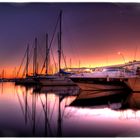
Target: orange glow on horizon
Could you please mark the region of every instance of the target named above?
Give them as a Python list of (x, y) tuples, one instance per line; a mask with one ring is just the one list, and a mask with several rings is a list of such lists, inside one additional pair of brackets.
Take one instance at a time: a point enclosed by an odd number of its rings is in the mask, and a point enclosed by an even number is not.
[[(69, 60), (70, 56), (67, 56), (67, 60), (66, 61), (68, 69), (71, 66), (71, 68), (75, 68), (84, 67), (90, 68), (106, 66), (121, 64), (124, 64), (124, 60), (123, 60), (122, 56), (118, 55), (118, 54), (122, 53), (124, 57), (126, 63), (130, 61), (134, 60), (134, 55), (131, 50), (129, 52), (128, 50), (124, 51), (120, 50), (119, 52), (115, 51), (115, 52), (110, 54), (106, 54), (102, 55), (103, 54), (98, 54), (93, 56), (89, 56), (88, 54), (85, 56), (81, 56), (80, 60), (79, 59), (77, 59), (71, 58), (71, 65), (70, 64)], [(15, 78), (19, 69), (19, 66), (16, 65), (16, 68), (15, 66), (13, 67), (14, 64), (12, 64), (8, 66), (5, 66), (1, 69), (0, 74), (0, 79), (2, 76), (3, 69), (4, 71), (4, 78)], [(58, 72), (58, 66), (56, 70), (54, 63), (53, 65), (52, 63), (49, 68), (49, 73), (52, 74)], [(29, 70), (29, 75), (32, 75), (33, 71), (32, 69), (32, 65), (30, 63)], [(23, 68), (22, 68), (18, 76), (18, 77), (22, 77), (23, 73)], [(64, 62), (62, 59), (61, 63), (61, 67), (64, 68), (65, 68)], [(136, 56), (137, 56), (136, 59), (138, 61), (140, 60), (140, 56), (138, 59), (138, 55), (139, 57), (140, 55), (139, 51)], [(40, 75), (41, 69), (42, 63), (40, 63), (39, 69), (38, 71)], [(42, 73), (43, 75), (45, 72), (45, 68)], [(80, 65), (79, 62), (79, 60), (80, 61)]]

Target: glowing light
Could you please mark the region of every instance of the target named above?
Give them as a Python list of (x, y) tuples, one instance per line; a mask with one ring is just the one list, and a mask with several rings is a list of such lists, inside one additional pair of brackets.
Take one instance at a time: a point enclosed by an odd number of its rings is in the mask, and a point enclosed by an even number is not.
[(49, 94), (51, 93), (47, 94), (47, 97), (50, 102), (56, 101), (55, 100), (57, 96), (54, 94)]
[(122, 53), (118, 52), (118, 56), (119, 55)]
[(126, 62), (124, 56), (121, 52), (118, 52), (118, 55), (121, 55), (124, 62), (125, 64)]

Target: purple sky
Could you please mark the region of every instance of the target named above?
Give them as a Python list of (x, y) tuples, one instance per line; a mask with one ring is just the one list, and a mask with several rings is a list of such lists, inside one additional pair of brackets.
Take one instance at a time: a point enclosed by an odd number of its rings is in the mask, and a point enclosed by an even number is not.
[[(133, 59), (136, 51), (136, 59), (139, 60), (140, 51), (139, 47), (140, 41), (140, 3), (127, 3), (123, 4), (115, 3), (40, 3), (23, 3), (18, 4), (14, 3), (5, 4), (0, 2), (0, 69), (9, 68), (13, 69), (19, 66), (27, 45), (29, 42), (31, 47), (36, 36), (39, 42), (39, 47), (43, 55), (45, 44), (45, 33), (48, 32), (49, 36), (49, 40), (51, 39), (55, 24), (60, 10), (63, 10), (62, 38), (62, 46), (66, 55), (67, 65), (69, 65), (69, 60), (71, 57), (73, 67), (77, 67), (80, 59), (81, 66), (97, 66), (111, 64), (123, 63), (122, 57), (117, 55), (118, 51), (122, 52), (127, 62)], [(57, 37), (54, 38), (53, 49), (57, 47), (55, 42)], [(54, 55), (58, 52), (54, 49)], [(40, 57), (40, 65), (42, 64), (42, 60)]]

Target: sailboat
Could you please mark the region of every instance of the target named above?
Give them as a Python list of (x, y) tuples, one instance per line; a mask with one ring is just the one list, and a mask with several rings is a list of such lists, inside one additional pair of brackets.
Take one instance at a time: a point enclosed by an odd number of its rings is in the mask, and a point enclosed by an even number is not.
[(42, 85), (40, 86), (72, 86), (76, 85), (72, 80), (67, 77), (63, 76), (61, 73), (61, 54), (62, 50), (61, 45), (61, 36), (62, 32), (61, 34), (62, 30), (61, 32), (62, 26), (61, 28), (62, 24), (62, 11), (60, 11), (59, 20), (60, 22), (59, 23), (60, 27), (59, 28), (60, 30), (58, 36), (58, 65), (59, 69), (58, 73), (54, 75), (50, 75), (50, 76), (48, 75), (41, 77), (38, 79), (40, 84)]
[(37, 79), (36, 81), (37, 73), (37, 38), (35, 38), (35, 45), (34, 49), (33, 62), (33, 75), (32, 76), (30, 75), (29, 74), (28, 68), (29, 64), (29, 44), (27, 45), (26, 56), (26, 64), (25, 71), (26, 69), (26, 74), (25, 78), (21, 78), (16, 80), (15, 83), (17, 85), (34, 85), (38, 83)]

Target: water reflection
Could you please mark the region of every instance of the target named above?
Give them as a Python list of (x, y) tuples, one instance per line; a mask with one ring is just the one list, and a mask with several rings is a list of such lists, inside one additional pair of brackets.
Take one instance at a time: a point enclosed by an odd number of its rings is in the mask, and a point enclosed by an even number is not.
[(96, 105), (99, 109), (99, 105), (102, 109), (102, 107), (106, 106), (112, 109), (120, 109), (131, 93), (127, 91), (127, 92), (121, 90), (109, 91), (96, 91), (92, 90), (90, 91), (82, 91), (75, 101), (70, 105), (75, 106), (92, 106), (96, 107)]
[(130, 109), (139, 110), (140, 108), (140, 93), (133, 93), (129, 95), (127, 99), (124, 103), (122, 108), (125, 109), (132, 108)]
[[(58, 88), (58, 90), (50, 88), (45, 89), (46, 91), (42, 92), (36, 91), (36, 88), (26, 87), (20, 86), (16, 86), (12, 83), (3, 83), (3, 94), (0, 94), (0, 136), (9, 136), (14, 137), (25, 136), (32, 137), (30, 136), (39, 137), (72, 137), (70, 136), (78, 137), (101, 137), (140, 136), (139, 130), (140, 128), (140, 109), (139, 111), (140, 103), (140, 93), (129, 93), (122, 91), (106, 91), (102, 92), (88, 91), (83, 91), (79, 94), (79, 89), (75, 87), (62, 88)], [(83, 100), (77, 105), (74, 103), (79, 100)], [(86, 100), (85, 104), (82, 103)], [(2, 84), (0, 86), (2, 89)]]
[(59, 95), (64, 96), (75, 95), (79, 95), (80, 88), (77, 86), (44, 86), (40, 87), (41, 86), (37, 87), (34, 87), (34, 91), (33, 89), (34, 92), (43, 93), (51, 93), (49, 92)]
[[(29, 122), (31, 124), (32, 132), (33, 136), (36, 136), (37, 128), (38, 124), (39, 125), (40, 120), (44, 126), (44, 136), (62, 136), (62, 123), (63, 115), (65, 110), (65, 106), (70, 104), (68, 103), (77, 97), (72, 95), (78, 94), (79, 90), (79, 88), (77, 87), (62, 87), (54, 88), (48, 87), (42, 90), (42, 89), (38, 92), (36, 92), (36, 87), (32, 88), (20, 86), (16, 86), (16, 92), (19, 103), (22, 113), (25, 118), (25, 124), (27, 124)], [(21, 99), (20, 94), (23, 96), (23, 99)], [(70, 95), (72, 96), (67, 96)]]

